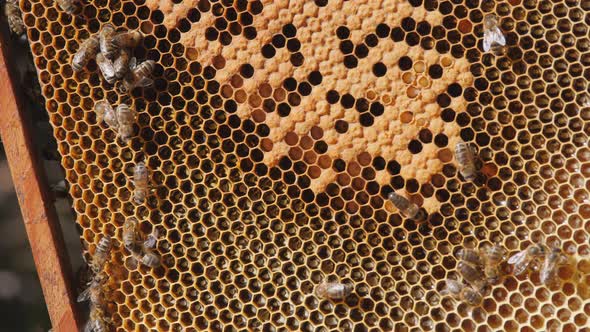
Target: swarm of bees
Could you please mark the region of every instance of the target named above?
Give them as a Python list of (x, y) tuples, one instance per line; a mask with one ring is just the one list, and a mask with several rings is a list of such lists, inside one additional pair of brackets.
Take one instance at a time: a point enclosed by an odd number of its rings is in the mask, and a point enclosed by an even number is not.
[(498, 244), (479, 250), (463, 248), (456, 253), (459, 260), (458, 269), (459, 273), (466, 285), (454, 279), (448, 279), (446, 282), (446, 287), (442, 294), (449, 294), (455, 298), (463, 301), (471, 306), (479, 306), (481, 303), (489, 285), (497, 284), (501, 279), (502, 275), (501, 271), (501, 267), (504, 261), (506, 250)]
[(90, 264), (90, 269), (94, 273), (86, 289), (80, 293), (77, 299), (78, 302), (90, 301), (90, 317), (84, 328), (84, 332), (95, 332), (108, 331), (108, 326), (110, 319), (106, 318), (104, 314), (106, 305), (104, 293), (104, 284), (107, 278), (104, 272), (104, 267), (109, 257), (112, 246), (111, 237), (105, 236), (100, 239)]
[(542, 263), (540, 270), (540, 281), (547, 286), (553, 285), (557, 280), (559, 266), (566, 264), (567, 259), (560, 249), (556, 247), (550, 248), (546, 245), (542, 243), (538, 243), (530, 246), (526, 249), (519, 252), (508, 259), (508, 264), (513, 266), (513, 275), (519, 275), (527, 271), (531, 267)]
[(394, 192), (388, 194), (388, 198), (393, 204), (400, 212), (402, 216), (413, 220), (417, 222), (421, 222), (426, 220), (428, 216), (426, 212), (417, 205), (411, 202), (406, 198)]
[(129, 31), (117, 32), (114, 26), (108, 23), (103, 25), (99, 33), (91, 36), (85, 41), (81, 45), (79, 49), (72, 59), (72, 69), (77, 72), (87, 65), (91, 59), (95, 58), (99, 69), (106, 82), (112, 85), (121, 79), (122, 82), (118, 89), (122, 92), (128, 92), (137, 87), (147, 87), (154, 83), (150, 77), (155, 67), (155, 63), (152, 59), (138, 64), (137, 59), (131, 56), (131, 50), (137, 46), (143, 39), (143, 34), (138, 31)]
[[(156, 65), (151, 59), (138, 64), (132, 50), (141, 43), (143, 36), (139, 31), (119, 31), (110, 23), (103, 25), (98, 34), (92, 35), (82, 43), (72, 59), (71, 66), (76, 73), (80, 71), (94, 58), (105, 81), (112, 86), (119, 83), (118, 92), (127, 93), (138, 87), (146, 87), (153, 84), (152, 74)], [(497, 244), (479, 250), (462, 248), (457, 254), (459, 261), (457, 269), (463, 280), (447, 279), (443, 292), (474, 307), (481, 305), (488, 287), (501, 281), (506, 252), (502, 246)], [(109, 320), (105, 315), (104, 285), (107, 279), (104, 267), (110, 256), (112, 242), (108, 235), (100, 239), (89, 267), (93, 274), (84, 290), (78, 296), (78, 302), (90, 301), (90, 318), (83, 331), (108, 331)], [(512, 265), (514, 275), (519, 275), (528, 270), (531, 265), (542, 263), (540, 278), (544, 284), (553, 283), (557, 278), (557, 269), (566, 259), (559, 248), (549, 249), (545, 244), (535, 244), (509, 258), (507, 264)], [(122, 236), (123, 245), (137, 263), (154, 269), (161, 264), (161, 259), (154, 249), (159, 238), (156, 227), (149, 235), (142, 234), (137, 219), (131, 216), (124, 222)], [(114, 130), (123, 142), (128, 143), (133, 136), (137, 113), (133, 108), (124, 103), (114, 106), (104, 99), (96, 103), (94, 107), (98, 124), (104, 122)], [(505, 53), (506, 39), (499, 26), (498, 16), (491, 14), (484, 17), (483, 50), (498, 55)], [(474, 181), (477, 174), (476, 153), (469, 143), (461, 141), (456, 144), (455, 151), (460, 173), (465, 180)], [(315, 287), (315, 295), (321, 299), (343, 300), (353, 292), (353, 284), (324, 280)], [(428, 217), (426, 211), (402, 195), (392, 192), (387, 197), (404, 217), (419, 222), (426, 221)], [(133, 201), (137, 204), (144, 203), (149, 192), (149, 172), (144, 162), (139, 162), (133, 170), (133, 182), (134, 186)], [(19, 35), (24, 33), (25, 27), (16, 0), (7, 0), (5, 7), (5, 13), (12, 31)], [(57, 4), (67, 13), (73, 15), (81, 9), (78, 0), (56, 0)], [(58, 192), (66, 192), (65, 180), (53, 188)]]
[(138, 222), (136, 218), (132, 217), (126, 220), (123, 227), (123, 242), (124, 246), (131, 254), (136, 261), (137, 262), (149, 267), (154, 268), (159, 266), (161, 262), (160, 258), (153, 250), (156, 246), (158, 234), (156, 229), (146, 237), (142, 236), (138, 228)]
[[(94, 57), (99, 69), (106, 82), (111, 85), (122, 81), (118, 88), (122, 92), (128, 92), (137, 87), (146, 87), (154, 83), (150, 77), (155, 67), (155, 62), (150, 60), (137, 64), (137, 59), (131, 56), (131, 49), (137, 46), (144, 39), (140, 31), (131, 31), (117, 32), (114, 26), (110, 24), (104, 24), (98, 34), (90, 36), (82, 45), (72, 60), (72, 67), (74, 71), (80, 71)], [(133, 125), (136, 120), (137, 114), (135, 110), (125, 103), (119, 105), (115, 108), (108, 101), (104, 100), (96, 103), (94, 107), (97, 117), (98, 124), (104, 122), (115, 131), (124, 143), (128, 143), (133, 135)]]
[(7, 19), (10, 30), (16, 35), (19, 36), (24, 34), (26, 29), (21, 15), (21, 11), (17, 0), (6, 0), (4, 8), (4, 12)]
[(315, 292), (316, 296), (322, 299), (341, 300), (345, 298), (351, 294), (353, 289), (353, 285), (337, 282), (330, 282), (326, 280), (321, 281), (316, 287)]
[(483, 46), (484, 52), (489, 52), (490, 50), (496, 55), (502, 55), (505, 51), (506, 41), (505, 37), (503, 33), (499, 27), (498, 17), (493, 14), (489, 14), (484, 17), (484, 25)]

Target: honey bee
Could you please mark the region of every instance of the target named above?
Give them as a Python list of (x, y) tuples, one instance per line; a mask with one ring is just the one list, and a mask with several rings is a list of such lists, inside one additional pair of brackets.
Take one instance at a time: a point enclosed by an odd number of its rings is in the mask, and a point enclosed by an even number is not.
[(113, 25), (107, 23), (107, 24), (103, 25), (99, 33), (99, 37), (100, 51), (107, 59), (112, 60), (116, 53), (117, 49), (113, 42), (113, 37), (115, 34), (115, 29)]
[(108, 326), (109, 319), (107, 319), (104, 315), (103, 309), (97, 306), (91, 306), (90, 315), (89, 319), (84, 328), (83, 332), (105, 332), (109, 331)]
[(484, 269), (484, 273), (488, 281), (492, 283), (497, 283), (501, 276), (500, 266), (503, 262), (506, 251), (503, 247), (498, 244), (493, 245), (495, 246), (491, 246), (485, 250), (484, 255), (484, 263), (485, 261)]
[(466, 282), (477, 290), (481, 290), (485, 288), (487, 284), (482, 270), (476, 266), (475, 266), (464, 261), (460, 261), (458, 265), (458, 270), (460, 274)]
[(388, 194), (388, 198), (393, 204), (400, 212), (403, 216), (414, 220), (419, 222), (424, 221), (428, 218), (427, 217), (426, 213), (415, 204), (410, 202), (409, 200), (402, 196), (395, 193), (396, 192), (392, 192)]
[(155, 67), (155, 61), (149, 60), (143, 62), (139, 64), (136, 63), (136, 58), (132, 58), (129, 63), (130, 72), (126, 76), (123, 81), (123, 84), (121, 88), (122, 92), (128, 92), (132, 90), (137, 87), (145, 87), (149, 86), (153, 84), (153, 80), (149, 77), (152, 73)]
[(144, 162), (140, 162), (134, 167), (133, 182), (135, 187), (133, 201), (138, 204), (142, 204), (145, 200), (148, 193), (149, 187), (149, 173), (147, 168)]
[(479, 252), (475, 250), (471, 249), (467, 249), (463, 248), (458, 251), (457, 254), (459, 260), (464, 261), (470, 264), (478, 267), (479, 266), (483, 266), (484, 262)]
[(77, 287), (77, 289), (76, 289), (79, 294), (85, 291), (94, 279), (94, 275), (92, 269), (89, 264), (88, 265), (86, 261), (84, 258), (84, 263), (80, 266), (76, 273)]
[(134, 31), (129, 31), (123, 32), (116, 34), (112, 37), (112, 44), (117, 47), (122, 48), (133, 48), (137, 46), (141, 42), (143, 38), (143, 34), (136, 30)]
[(449, 294), (454, 298), (463, 301), (471, 306), (478, 306), (483, 302), (483, 297), (481, 293), (473, 289), (472, 287), (463, 285), (462, 283), (454, 279), (446, 279), (446, 286), (441, 293), (444, 295)]
[(98, 125), (104, 121), (107, 125), (115, 130), (118, 130), (118, 125), (117, 116), (115, 111), (108, 101), (104, 100), (98, 101), (95, 105), (94, 110), (96, 113), (96, 118)]
[(26, 28), (22, 18), (20, 9), (16, 0), (7, 0), (5, 4), (4, 11), (5, 15), (7, 19), (10, 30), (15, 34), (19, 36), (25, 33)]
[(90, 59), (95, 57), (99, 50), (99, 37), (96, 35), (92, 35), (80, 45), (80, 47), (73, 57), (71, 66), (73, 70), (77, 72), (81, 70), (88, 63)]
[(92, 263), (92, 267), (96, 274), (100, 272), (104, 266), (104, 265), (109, 257), (110, 251), (112, 247), (111, 237), (107, 235), (101, 238), (98, 243), (93, 257)]
[(473, 181), (476, 176), (476, 171), (475, 158), (474, 151), (470, 144), (463, 141), (459, 141), (456, 145), (455, 152), (457, 161), (459, 165), (459, 170), (464, 179), (468, 181)]
[(336, 282), (329, 282), (324, 280), (318, 284), (315, 290), (316, 296), (323, 299), (340, 300), (345, 298), (351, 294), (353, 289), (353, 285)]
[(493, 53), (497, 55), (501, 55), (504, 51), (506, 43), (505, 37), (499, 27), (498, 17), (493, 14), (489, 14), (484, 17), (483, 38), (483, 46), (484, 52), (489, 52), (491, 49)]
[(115, 77), (118, 79), (122, 79), (127, 73), (129, 69), (130, 54), (129, 53), (126, 49), (121, 49), (119, 53), (119, 56), (115, 59), (114, 63)]
[(117, 108), (116, 112), (118, 125), (118, 133), (121, 139), (124, 143), (128, 143), (133, 135), (133, 124), (135, 123), (136, 115), (135, 110), (130, 107), (126, 104), (120, 104)]
[(102, 287), (102, 283), (105, 278), (101, 272), (94, 277), (86, 289), (79, 294), (77, 298), (77, 302), (84, 302), (90, 300), (91, 305), (96, 305), (100, 306), (104, 303), (104, 299)]
[(131, 217), (126, 220), (123, 226), (123, 232), (122, 237), (125, 248), (131, 252), (135, 252), (139, 250), (137, 243), (138, 239), (137, 218)]
[(77, 13), (79, 9), (80, 4), (78, 0), (56, 0), (57, 3), (62, 10), (71, 15), (73, 15)]
[(137, 219), (132, 217), (127, 219), (123, 227), (123, 242), (125, 247), (132, 255), (134, 259), (138, 262), (151, 268), (154, 268), (160, 265), (160, 257), (152, 250), (155, 246), (157, 241), (157, 231), (155, 230), (142, 241), (141, 236), (139, 232)]
[(540, 281), (546, 285), (551, 285), (557, 280), (558, 266), (565, 263), (566, 259), (559, 248), (553, 248), (550, 253), (546, 257), (540, 271)]
[(547, 254), (548, 248), (544, 244), (538, 243), (540, 244), (535, 244), (520, 252), (514, 255), (508, 259), (507, 263), (514, 266), (513, 275), (519, 275), (527, 270), (531, 262), (540, 258)]
[(96, 61), (99, 68), (105, 80), (110, 84), (111, 84), (115, 83), (116, 79), (115, 69), (113, 64), (114, 63), (102, 54), (104, 53), (98, 53), (96, 56)]

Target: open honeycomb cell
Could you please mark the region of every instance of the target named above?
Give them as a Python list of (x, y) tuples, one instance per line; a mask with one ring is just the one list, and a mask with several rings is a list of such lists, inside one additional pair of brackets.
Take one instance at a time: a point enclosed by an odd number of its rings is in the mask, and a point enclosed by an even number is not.
[[(164, 264), (153, 270), (135, 264), (121, 245), (115, 247), (108, 267), (108, 315), (117, 331), (246, 331), (486, 331), (581, 330), (590, 326), (590, 206), (589, 89), (590, 71), (589, 4), (578, 0), (441, 1), (427, 0), (340, 1), (196, 0), (101, 0), (83, 4), (79, 16), (66, 15), (52, 0), (20, 1), (30, 43), (68, 182), (86, 255), (92, 253), (101, 235), (107, 234), (121, 242), (124, 219), (135, 215), (144, 231), (161, 230), (157, 248)], [(559, 243), (574, 263), (560, 269), (558, 286), (542, 286), (538, 270), (519, 277), (509, 275), (492, 289), (476, 309), (441, 295), (446, 279), (457, 275), (457, 249), (499, 242), (513, 254), (536, 242)], [(77, 74), (68, 63), (82, 42), (109, 22), (120, 28), (141, 30), (146, 36), (133, 56), (158, 62), (152, 86), (123, 95), (101, 78), (94, 61)], [(113, 131), (95, 121), (94, 102), (104, 99), (114, 104), (127, 102), (139, 111), (134, 138), (124, 146)], [(481, 174), (470, 184), (459, 175), (453, 148), (460, 139), (476, 145), (481, 162)], [(505, 55), (482, 54), (483, 16), (495, 12), (508, 41)], [(387, 204), (387, 194), (399, 190), (430, 214), (426, 224), (406, 220)], [(313, 289), (325, 278), (354, 284), (354, 293), (342, 301), (318, 299)], [(144, 204), (133, 203), (132, 167), (142, 160), (149, 167), (152, 189)]]

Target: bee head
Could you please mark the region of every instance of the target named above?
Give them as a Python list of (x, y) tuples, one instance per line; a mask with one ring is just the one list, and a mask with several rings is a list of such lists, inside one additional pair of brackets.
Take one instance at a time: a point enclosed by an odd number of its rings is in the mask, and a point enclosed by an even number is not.
[(534, 245), (536, 246), (531, 247), (529, 253), (534, 256), (539, 256), (546, 255), (548, 250), (548, 249), (545, 245), (541, 244)]
[(498, 19), (496, 15), (492, 14), (487, 14), (489, 15), (485, 16), (484, 23), (485, 28), (487, 29), (491, 29), (498, 25)]

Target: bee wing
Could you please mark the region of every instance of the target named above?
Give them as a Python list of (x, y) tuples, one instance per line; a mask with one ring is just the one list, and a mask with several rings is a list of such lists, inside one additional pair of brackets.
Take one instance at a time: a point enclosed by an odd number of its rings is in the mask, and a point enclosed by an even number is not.
[(101, 123), (104, 119), (105, 111), (106, 106), (107, 108), (108, 102), (102, 100), (97, 102), (96, 101), (94, 108), (95, 114), (96, 112), (97, 123)]
[(136, 57), (132, 57), (129, 61), (129, 64), (128, 65), (131, 72), (137, 65), (137, 61)]
[(79, 294), (77, 298), (77, 302), (83, 302), (89, 300), (90, 296), (90, 293), (91, 287), (89, 287), (87, 288)]
[(154, 81), (153, 80), (153, 79), (147, 77), (143, 77), (137, 82), (136, 86), (141, 87), (147, 87), (152, 85)]
[(491, 42), (490, 38), (488, 34), (485, 34), (483, 40), (483, 48), (484, 52), (489, 52), (491, 48), (492, 40)]
[(526, 250), (524, 250), (510, 257), (507, 262), (508, 264), (513, 265), (523, 261), (526, 257), (527, 253)]
[(460, 292), (463, 287), (462, 283), (454, 279), (447, 279), (445, 285), (445, 286), (441, 292), (442, 295), (451, 295), (455, 296)]
[(158, 232), (157, 229), (153, 229), (155, 230), (150, 234), (149, 234), (147, 238), (144, 242), (144, 246), (151, 249), (155, 248), (157, 241), (158, 236)]
[(85, 324), (83, 332), (92, 332), (94, 331), (93, 320), (90, 320)]
[(497, 44), (504, 46), (506, 45), (506, 40), (504, 36), (499, 28), (495, 28), (495, 29), (489, 31), (484, 34), (483, 43), (483, 48), (485, 52), (487, 52), (491, 49), (492, 45)]
[(544, 283), (545, 283), (550, 279), (550, 275), (555, 266), (555, 262), (549, 259), (545, 259), (545, 260), (542, 267), (540, 271), (540, 280)]
[(506, 40), (505, 37), (499, 27), (496, 27), (496, 28), (492, 30), (493, 41), (503, 46), (507, 45), (506, 44)]

